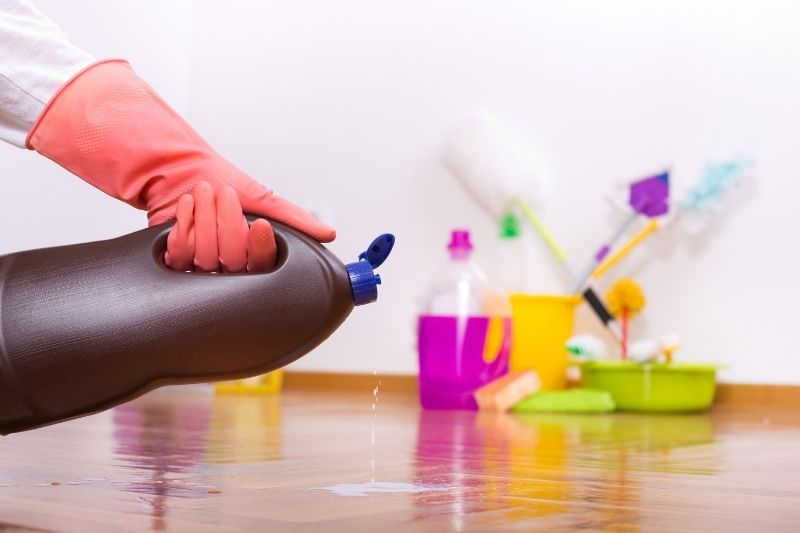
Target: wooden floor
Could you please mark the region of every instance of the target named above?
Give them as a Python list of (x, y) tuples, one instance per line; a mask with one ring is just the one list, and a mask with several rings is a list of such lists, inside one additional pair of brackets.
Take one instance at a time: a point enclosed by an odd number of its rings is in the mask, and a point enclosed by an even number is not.
[(0, 530), (137, 531), (364, 531), (382, 533), (398, 531), (692, 531), (800, 531), (800, 413), (731, 406), (702, 416), (491, 416), (460, 412), (421, 412), (409, 396), (380, 394), (374, 415), (372, 389), (359, 394), (304, 392), (285, 393), (280, 397), (218, 397), (202, 392), (159, 392), (105, 414), (0, 439)]

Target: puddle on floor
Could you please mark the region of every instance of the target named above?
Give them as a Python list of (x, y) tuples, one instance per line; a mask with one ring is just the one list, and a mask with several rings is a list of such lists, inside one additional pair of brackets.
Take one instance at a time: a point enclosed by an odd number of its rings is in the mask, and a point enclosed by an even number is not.
[(403, 482), (371, 481), (362, 483), (345, 483), (333, 485), (325, 487), (316, 487), (311, 490), (325, 490), (341, 496), (365, 496), (375, 493), (420, 493), (438, 491), (446, 491), (454, 488), (449, 485), (434, 485), (418, 484)]

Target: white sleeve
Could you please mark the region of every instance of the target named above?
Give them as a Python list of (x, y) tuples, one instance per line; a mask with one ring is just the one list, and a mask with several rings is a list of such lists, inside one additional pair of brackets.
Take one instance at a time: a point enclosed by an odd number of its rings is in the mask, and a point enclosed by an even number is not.
[(0, 0), (0, 139), (23, 148), (26, 136), (46, 104), (54, 94), (66, 81), (83, 68), (96, 61), (91, 55), (73, 45), (62, 31), (27, 0)]

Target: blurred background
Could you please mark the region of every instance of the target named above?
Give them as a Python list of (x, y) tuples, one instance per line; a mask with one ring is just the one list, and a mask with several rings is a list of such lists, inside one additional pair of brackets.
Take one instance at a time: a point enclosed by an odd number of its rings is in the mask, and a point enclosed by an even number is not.
[[(636, 250), (614, 274), (634, 276), (647, 293), (648, 307), (633, 325), (633, 336), (655, 336), (675, 331), (683, 338), (682, 361), (723, 361), (722, 382), (800, 383), (800, 366), (793, 335), (799, 291), (795, 277), (798, 181), (800, 122), (800, 5), (789, 1), (568, 1), (424, 2), (320, 1), (36, 1), (37, 6), (60, 25), (75, 43), (99, 58), (124, 57), (222, 154), (266, 185), (338, 228), (338, 238), (330, 247), (342, 260), (354, 260), (376, 234), (389, 230), (398, 236), (394, 255), (380, 271), (384, 281), (378, 306), (358, 310), (327, 342), (292, 366), (304, 370), (411, 374), (417, 372), (415, 324), (428, 281), (442, 261), (451, 228), (470, 228), (478, 260), (490, 274), (501, 269), (497, 223), (481, 211), (441, 164), (442, 145), (451, 127), (473, 110), (490, 111), (526, 140), (541, 164), (539, 211), (576, 265), (584, 263), (624, 216), (605, 199), (621, 183), (671, 167), (676, 195), (696, 181), (706, 163), (744, 156), (755, 162), (755, 171), (702, 235), (690, 238), (662, 231)], [(2, 144), (0, 156), (4, 176), (0, 194), (1, 252), (112, 237), (144, 227), (146, 215), (102, 194), (39, 155)], [(527, 230), (529, 291), (560, 292), (567, 286), (554, 261), (532, 232)], [(577, 318), (583, 330), (598, 329), (583, 307)]]

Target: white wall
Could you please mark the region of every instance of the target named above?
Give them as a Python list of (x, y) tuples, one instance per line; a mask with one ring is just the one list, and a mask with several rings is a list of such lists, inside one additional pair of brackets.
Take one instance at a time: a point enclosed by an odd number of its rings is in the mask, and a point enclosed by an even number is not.
[[(381, 270), (384, 283), (378, 304), (358, 310), (329, 341), (294, 366), (304, 369), (370, 372), (415, 372), (414, 318), (424, 285), (441, 258), (449, 229), (462, 225), (473, 230), (479, 258), (490, 271), (497, 268), (495, 227), (448, 176), (438, 161), (441, 142), (451, 124), (476, 107), (494, 112), (530, 140), (543, 164), (547, 193), (542, 212), (576, 264), (584, 261), (621, 218), (602, 198), (617, 183), (672, 164), (677, 188), (686, 187), (705, 160), (746, 153), (757, 161), (757, 179), (742, 190), (702, 240), (655, 238), (614, 273), (635, 275), (649, 296), (648, 307), (633, 328), (636, 336), (655, 336), (674, 330), (684, 338), (683, 361), (724, 361), (726, 381), (800, 383), (800, 359), (793, 348), (794, 302), (800, 294), (793, 273), (798, 256), (792, 210), (800, 193), (798, 138), (800, 131), (800, 6), (792, 2), (677, 1), (461, 2), (455, 0), (387, 2), (366, 1), (222, 2), (81, 2), (81, 9), (51, 0), (38, 3), (95, 55), (122, 55), (177, 105), (218, 150), (280, 193), (317, 212), (337, 227), (340, 236), (331, 248), (343, 259), (353, 259), (376, 233), (391, 230), (399, 237), (395, 254)], [(6, 229), (0, 247), (7, 250), (114, 235), (131, 229), (145, 219), (31, 155), (1, 148), (9, 192), (0, 199), (0, 220)], [(534, 289), (562, 291), (564, 284), (546, 251), (531, 239), (537, 260), (530, 268)], [(579, 320), (580, 328), (595, 327), (584, 309)], [(40, 212), (58, 221), (55, 231)]]

